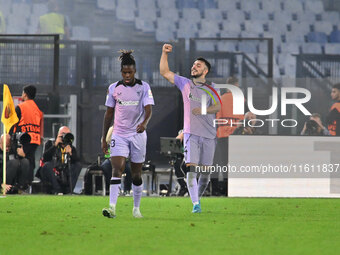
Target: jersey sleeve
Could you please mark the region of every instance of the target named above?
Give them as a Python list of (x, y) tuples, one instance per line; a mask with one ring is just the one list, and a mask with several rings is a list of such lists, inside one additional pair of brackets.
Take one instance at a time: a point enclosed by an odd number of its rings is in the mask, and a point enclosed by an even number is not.
[(105, 106), (113, 108), (115, 107), (116, 102), (113, 96), (115, 85), (116, 84), (112, 84), (108, 89), (106, 99)]
[(148, 83), (143, 82), (144, 90), (143, 97), (142, 101), (143, 99), (143, 106), (150, 105), (154, 105), (154, 100), (152, 92)]
[(189, 79), (175, 74), (174, 79), (174, 84), (182, 91), (185, 85), (186, 84), (191, 81)]

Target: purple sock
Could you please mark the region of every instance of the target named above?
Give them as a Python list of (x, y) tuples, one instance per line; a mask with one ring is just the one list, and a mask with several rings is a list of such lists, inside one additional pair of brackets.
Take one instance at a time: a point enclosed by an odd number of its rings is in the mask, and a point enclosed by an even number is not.
[(121, 178), (116, 177), (112, 177), (110, 183), (110, 205), (116, 205), (119, 192), (119, 189), (121, 185)]
[(133, 184), (132, 185), (133, 195), (134, 203), (134, 207), (139, 207), (140, 205), (140, 203), (142, 195), (143, 188), (143, 184), (142, 184), (138, 186), (137, 186)]
[(188, 172), (187, 175), (187, 185), (192, 203), (198, 203), (198, 190), (197, 177), (197, 173), (192, 172)]

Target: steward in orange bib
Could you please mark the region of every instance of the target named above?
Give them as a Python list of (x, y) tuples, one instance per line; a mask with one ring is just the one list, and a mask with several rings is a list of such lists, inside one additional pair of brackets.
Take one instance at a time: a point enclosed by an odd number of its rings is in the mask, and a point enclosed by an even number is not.
[(37, 148), (41, 143), (41, 139), (43, 135), (43, 114), (40, 110), (36, 104), (34, 100), (36, 93), (36, 87), (32, 85), (28, 85), (23, 88), (22, 97), (23, 102), (16, 107), (16, 111), (19, 121), (14, 129), (14, 132), (27, 132), (31, 137), (31, 141), (29, 144), (25, 144), (23, 147), (25, 153), (30, 162), (30, 183), (33, 179), (33, 173), (35, 166), (35, 152)]
[(340, 83), (334, 85), (331, 92), (331, 96), (332, 100), (336, 101), (332, 106), (327, 117), (328, 128), (330, 135), (336, 136), (340, 136)]

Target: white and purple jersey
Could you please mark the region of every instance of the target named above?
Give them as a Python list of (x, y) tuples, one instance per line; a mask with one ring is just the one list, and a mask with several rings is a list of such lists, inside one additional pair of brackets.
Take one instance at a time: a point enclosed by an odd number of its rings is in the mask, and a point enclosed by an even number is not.
[[(195, 108), (201, 108), (201, 101), (202, 95), (207, 93), (202, 89), (211, 90), (205, 85), (196, 85), (189, 79), (181, 76), (175, 75), (174, 79), (174, 83), (180, 90), (182, 94), (183, 101), (184, 107), (184, 133), (191, 134), (198, 136), (207, 138), (212, 139), (216, 138), (216, 129), (213, 125), (213, 121), (215, 117), (215, 114), (197, 115), (192, 114), (192, 110)], [(212, 98), (207, 94), (207, 108), (214, 103)], [(210, 86), (214, 87), (213, 84)]]
[(109, 86), (108, 93), (106, 99), (105, 106), (115, 108), (114, 119), (114, 124), (113, 133), (123, 137), (128, 137), (137, 134), (136, 127), (144, 121), (145, 112), (144, 107), (147, 105), (154, 105), (154, 101), (152, 93), (149, 84), (143, 81), (135, 79), (135, 84), (131, 86), (129, 85), (124, 85), (122, 81), (114, 83)]

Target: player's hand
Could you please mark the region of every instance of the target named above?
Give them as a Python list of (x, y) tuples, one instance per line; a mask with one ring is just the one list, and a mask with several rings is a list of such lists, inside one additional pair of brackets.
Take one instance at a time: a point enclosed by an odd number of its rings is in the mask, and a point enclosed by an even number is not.
[(138, 125), (136, 129), (137, 133), (143, 133), (146, 129), (146, 125), (143, 123), (142, 123)]
[(192, 114), (197, 115), (201, 115), (201, 113), (202, 115), (201, 108), (195, 108), (192, 110)]
[(55, 141), (55, 145), (56, 147), (60, 144), (62, 143), (62, 136), (57, 136), (56, 140)]
[(72, 155), (72, 147), (69, 145), (68, 144), (65, 148), (65, 152), (69, 154), (70, 155)]
[(163, 47), (162, 51), (165, 53), (168, 53), (172, 52), (172, 45), (168, 44), (164, 44)]
[(105, 155), (108, 153), (108, 145), (105, 139), (102, 139), (101, 142), (101, 146), (102, 150)]
[(17, 154), (21, 157), (25, 157), (26, 156), (23, 150), (24, 149), (20, 147), (18, 148), (17, 149)]
[(5, 189), (5, 193), (7, 193), (12, 187), (12, 185), (3, 184), (3, 182), (1, 185), (2, 189)]

